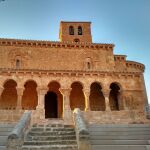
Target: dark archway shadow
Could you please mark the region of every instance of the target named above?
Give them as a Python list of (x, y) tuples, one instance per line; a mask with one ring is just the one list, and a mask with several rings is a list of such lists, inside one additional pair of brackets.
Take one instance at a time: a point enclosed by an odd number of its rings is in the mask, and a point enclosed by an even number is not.
[(48, 92), (45, 96), (45, 118), (58, 118), (58, 107), (57, 94), (54, 92)]

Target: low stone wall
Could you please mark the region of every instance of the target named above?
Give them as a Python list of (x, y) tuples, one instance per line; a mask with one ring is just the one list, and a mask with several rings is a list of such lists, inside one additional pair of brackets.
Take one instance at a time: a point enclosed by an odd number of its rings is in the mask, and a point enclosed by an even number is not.
[(76, 134), (77, 141), (78, 147), (79, 150), (90, 150), (91, 148), (91, 146), (89, 140), (89, 132), (86, 126), (84, 119), (82, 115), (82, 113), (79, 108), (76, 108), (73, 113), (73, 118), (75, 126)]
[(21, 149), (21, 147), (24, 141), (24, 139), (30, 127), (31, 123), (31, 113), (33, 112), (29, 111), (25, 111), (21, 118), (16, 125), (12, 132), (9, 134), (7, 142), (7, 150), (17, 150)]
[(146, 118), (145, 112), (143, 111), (131, 110), (127, 111), (121, 110), (123, 111), (92, 111), (92, 112), (90, 111), (82, 112), (86, 122), (90, 123), (88, 124), (94, 124), (92, 123), (97, 124), (126, 124), (141, 123), (139, 124), (144, 123), (150, 123), (150, 120)]
[(19, 120), (23, 114), (25, 110), (0, 110), (0, 122), (18, 122)]

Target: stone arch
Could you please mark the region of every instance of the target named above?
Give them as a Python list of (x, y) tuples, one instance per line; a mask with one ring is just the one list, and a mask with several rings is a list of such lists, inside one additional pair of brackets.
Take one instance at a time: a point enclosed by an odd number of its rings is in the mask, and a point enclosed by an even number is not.
[(79, 80), (75, 80), (73, 81), (72, 82), (70, 86), (71, 87), (73, 83), (77, 83), (81, 85), (83, 90), (85, 87), (84, 83), (85, 84), (84, 80), (83, 82)]
[(71, 110), (74, 110), (76, 108), (80, 108), (81, 110), (85, 110), (85, 97), (83, 91), (83, 86), (81, 82), (77, 81), (75, 83), (74, 81), (71, 85), (72, 91), (71, 89), (70, 98), (70, 104)]
[(90, 95), (89, 97), (90, 107), (92, 111), (105, 111), (106, 106), (105, 105), (105, 100), (104, 96), (102, 92), (102, 87), (100, 83), (98, 82), (93, 82), (90, 87)]
[(10, 78), (2, 81), (2, 86), (4, 87), (6, 83), (10, 81), (10, 80), (14, 80), (12, 81), (16, 82), (17, 86), (16, 87), (18, 86), (17, 80), (13, 79), (14, 78)]
[(35, 110), (37, 105), (38, 105), (38, 96), (36, 88), (37, 90), (37, 83), (33, 80), (27, 80), (24, 85), (24, 89), (25, 88), (23, 93), (22, 100), (22, 109), (29, 110)]
[(17, 101), (18, 97), (17, 92), (17, 82), (15, 80), (11, 79), (6, 79), (8, 80), (4, 81), (3, 87), (4, 87), (3, 91), (1, 95), (0, 102), (0, 107), (3, 109), (15, 109), (17, 105)]
[(56, 80), (51, 80), (53, 81), (49, 82), (48, 87), (49, 90), (57, 90), (55, 89), (59, 90), (61, 88), (61, 84)]
[[(60, 91), (61, 86), (59, 82), (55, 80), (54, 80), (50, 82), (49, 81), (48, 87), (48, 91), (46, 95), (45, 94), (45, 98), (49, 95), (51, 94), (49, 93), (53, 93), (54, 96), (56, 93), (57, 100), (56, 98), (57, 104), (57, 118), (62, 118), (63, 114), (63, 96), (61, 92)], [(51, 113), (49, 112), (44, 112), (47, 113)], [(48, 99), (51, 100), (51, 98)], [(46, 98), (45, 101), (46, 103)]]
[(111, 83), (110, 82), (110, 86), (113, 82), (115, 84), (120, 88), (119, 91), (122, 91), (123, 89), (123, 88), (120, 82), (114, 81)]
[(120, 90), (121, 92), (122, 87), (119, 83), (115, 82), (113, 82), (110, 84), (110, 88), (109, 101), (111, 110), (121, 110), (122, 108), (122, 100), (120, 99), (121, 95)]

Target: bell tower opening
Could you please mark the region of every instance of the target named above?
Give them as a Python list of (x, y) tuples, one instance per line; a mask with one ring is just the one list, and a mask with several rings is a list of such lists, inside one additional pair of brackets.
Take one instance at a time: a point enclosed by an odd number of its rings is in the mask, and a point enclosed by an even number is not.
[[(92, 43), (91, 28), (91, 22), (67, 22), (61, 21), (60, 26), (60, 30), (59, 37), (61, 42), (81, 42)], [(78, 40), (78, 41), (76, 40), (77, 38)]]

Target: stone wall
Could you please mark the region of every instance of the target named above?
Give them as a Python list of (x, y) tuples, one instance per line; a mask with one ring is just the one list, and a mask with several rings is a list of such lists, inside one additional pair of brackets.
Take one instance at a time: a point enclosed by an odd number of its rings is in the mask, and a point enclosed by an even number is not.
[(0, 110), (0, 122), (18, 122), (18, 121), (24, 112), (24, 110)]

